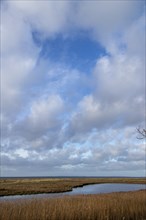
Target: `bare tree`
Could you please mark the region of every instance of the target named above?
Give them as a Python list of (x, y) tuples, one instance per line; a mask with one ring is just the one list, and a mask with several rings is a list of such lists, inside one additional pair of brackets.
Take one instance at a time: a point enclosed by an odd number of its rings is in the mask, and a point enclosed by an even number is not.
[(136, 138), (141, 139), (142, 139), (146, 138), (146, 129), (137, 128), (137, 131), (140, 136)]

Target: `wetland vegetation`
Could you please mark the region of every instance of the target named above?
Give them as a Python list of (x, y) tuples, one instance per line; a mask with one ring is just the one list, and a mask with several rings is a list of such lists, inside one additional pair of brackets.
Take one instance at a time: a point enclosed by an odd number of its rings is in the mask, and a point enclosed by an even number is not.
[(91, 195), (66, 196), (59, 198), (36, 199), (28, 200), (6, 201), (0, 201), (0, 219), (3, 220), (146, 220), (146, 209), (145, 205), (146, 199), (146, 190), (139, 190), (141, 191), (129, 192), (122, 192), (105, 194)]
[[(29, 199), (0, 200), (0, 219), (3, 220), (146, 220), (146, 210), (145, 206), (146, 200), (146, 190), (138, 190), (140, 191), (122, 192), (117, 192), (105, 194), (75, 195), (71, 196), (67, 195), (60, 197)], [(42, 193), (55, 193), (60, 192), (71, 191), (73, 187), (77, 187), (91, 184), (110, 183), (117, 183), (146, 184), (146, 178), (0, 178), (0, 192), (1, 196), (10, 195), (22, 195)]]
[(15, 195), (37, 194), (42, 193), (56, 193), (70, 191), (75, 187), (80, 187), (86, 185), (92, 184), (109, 183), (129, 183), (146, 184), (146, 179), (144, 178), (1, 178), (0, 181), (0, 196)]

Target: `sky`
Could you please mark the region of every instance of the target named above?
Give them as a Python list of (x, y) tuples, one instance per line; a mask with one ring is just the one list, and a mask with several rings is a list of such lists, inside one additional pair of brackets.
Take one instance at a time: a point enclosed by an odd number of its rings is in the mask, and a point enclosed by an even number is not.
[(2, 0), (1, 5), (1, 156), (1, 176), (137, 176), (145, 176), (145, 141), (138, 139), (136, 128), (145, 126), (145, 76), (145, 0), (99, 0), (95, 1), (45, 0), (32, 1), (22, 0)]

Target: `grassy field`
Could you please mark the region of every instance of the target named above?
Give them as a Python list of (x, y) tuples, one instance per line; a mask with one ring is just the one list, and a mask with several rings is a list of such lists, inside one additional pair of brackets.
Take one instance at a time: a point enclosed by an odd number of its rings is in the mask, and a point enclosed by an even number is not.
[(4, 201), (0, 201), (0, 219), (3, 220), (146, 220), (146, 190), (139, 190), (141, 191), (115, 193), (95, 195), (66, 196), (59, 198), (37, 199), (32, 200)]
[(9, 195), (18, 195), (27, 194), (48, 193), (55, 193), (60, 192), (71, 191), (73, 187), (76, 187), (90, 184), (103, 183), (131, 183), (146, 184), (146, 179), (144, 178), (10, 178), (12, 179), (6, 178), (8, 179), (1, 178), (0, 181), (0, 196)]

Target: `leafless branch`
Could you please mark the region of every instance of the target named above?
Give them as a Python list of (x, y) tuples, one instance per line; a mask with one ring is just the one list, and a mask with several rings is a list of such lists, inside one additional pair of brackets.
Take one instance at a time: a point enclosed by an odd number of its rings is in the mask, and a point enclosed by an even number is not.
[(141, 139), (142, 139), (146, 138), (146, 129), (143, 129), (137, 128), (137, 131), (140, 135), (141, 136), (136, 138)]

